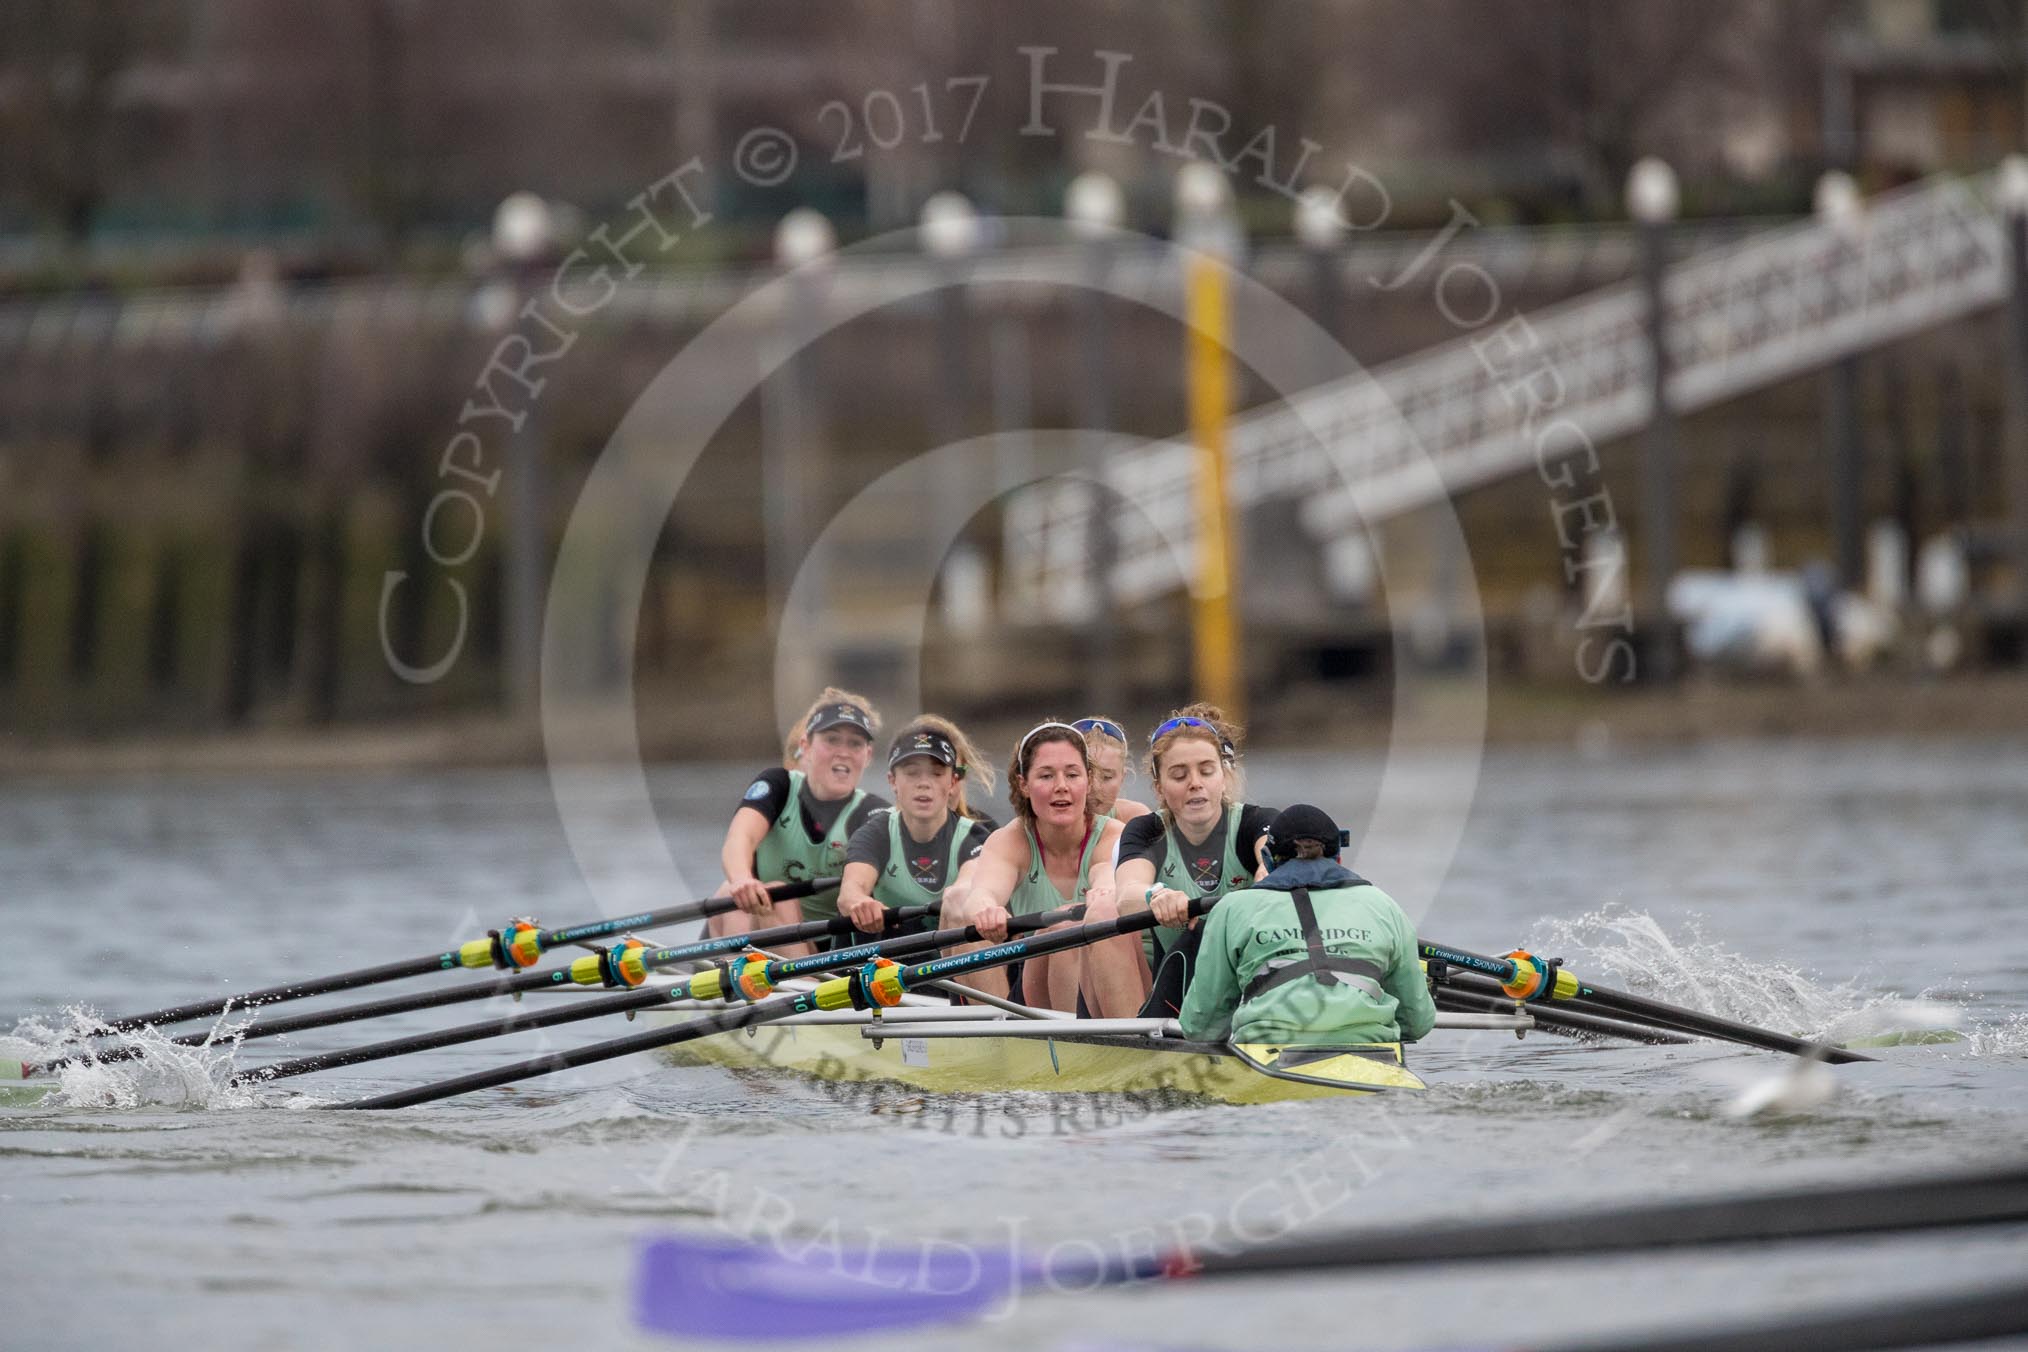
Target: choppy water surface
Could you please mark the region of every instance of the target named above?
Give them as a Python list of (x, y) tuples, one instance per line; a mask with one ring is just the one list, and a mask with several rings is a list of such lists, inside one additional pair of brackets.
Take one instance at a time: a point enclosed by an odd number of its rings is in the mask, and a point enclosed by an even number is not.
[[(654, 1343), (627, 1326), (628, 1275), (636, 1239), (669, 1226), (835, 1240), (939, 1236), (1144, 1248), (1203, 1220), (1267, 1231), (1298, 1218), (1324, 1225), (1494, 1214), (1955, 1166), (2019, 1155), (2028, 1136), (2027, 754), (1991, 744), (1793, 744), (1602, 755), (1510, 751), (1490, 756), (1464, 847), (1423, 933), (1482, 951), (1532, 944), (1592, 978), (1801, 1032), (1850, 1027), (1890, 995), (1927, 997), (1956, 1013), (1965, 1041), (1884, 1050), (1881, 1064), (1839, 1068), (1835, 1098), (1803, 1113), (1737, 1120), (1726, 1107), (1781, 1059), (1728, 1047), (1600, 1048), (1501, 1034), (1440, 1035), (1413, 1057), (1434, 1088), (1420, 1099), (1174, 1109), (1107, 1119), (1059, 1099), (1001, 1095), (929, 1102), (631, 1061), (394, 1114), (325, 1114), (308, 1106), (527, 1057), (534, 1034), (245, 1091), (221, 1091), (225, 1048), (73, 1072), (63, 1105), (0, 1111), (0, 1263), (10, 1295), (9, 1345), (99, 1347), (143, 1333), (160, 1346)], [(539, 771), (428, 776), (57, 782), (0, 787), (0, 911), (7, 929), (0, 1016), (56, 1024), (79, 998), (110, 1014), (430, 951), (526, 912), (563, 924), (596, 914)], [(1337, 1346), (1408, 1347), (1590, 1333), (1974, 1284), (2019, 1272), (2028, 1236), (2016, 1229), (1764, 1250), (1242, 1282), (1026, 1300), (1006, 1323), (922, 1337), (933, 1346), (1230, 1345)], [(690, 766), (651, 774), (672, 851), (705, 889), (719, 831), (750, 766)], [(1317, 798), (1353, 817), (1378, 763), (1262, 754), (1250, 766), (1259, 800)], [(493, 1001), (243, 1047), (237, 1065), (466, 1021), (508, 1007)], [(616, 840), (588, 865), (640, 906), (673, 901), (639, 841)], [(557, 1046), (622, 1030), (553, 1033)]]

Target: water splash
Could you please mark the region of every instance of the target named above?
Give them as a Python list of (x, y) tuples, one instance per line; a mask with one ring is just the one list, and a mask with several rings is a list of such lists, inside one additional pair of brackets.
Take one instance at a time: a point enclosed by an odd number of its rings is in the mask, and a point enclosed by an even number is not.
[(1790, 965), (1746, 958), (1705, 937), (1695, 917), (1685, 921), (1681, 937), (1672, 936), (1651, 915), (1608, 906), (1570, 920), (1550, 919), (1542, 922), (1530, 944), (1533, 952), (1565, 957), (1576, 971), (1626, 989), (1716, 1016), (1803, 1035), (1814, 1034), (1882, 997), (1865, 995), (1852, 981), (1825, 985)]
[[(1575, 970), (1623, 988), (1731, 1020), (1837, 1043), (1852, 1039), (1924, 1041), (1929, 1033), (1949, 1037), (1964, 1021), (1964, 996), (1948, 1005), (1928, 991), (1915, 998), (1866, 990), (1855, 980), (1825, 983), (1788, 964), (1747, 958), (1706, 937), (1694, 916), (1674, 936), (1649, 914), (1609, 906), (1569, 920), (1549, 919), (1539, 924), (1531, 951), (1566, 957)], [(2028, 1051), (2028, 1018), (2009, 1038), (1998, 1029), (1974, 1033), (1965, 1041), (1968, 1049), (1990, 1044), (1993, 1054), (2007, 1054), (2006, 1046)]]
[[(247, 1022), (221, 1017), (205, 1043), (195, 1046), (176, 1045), (169, 1034), (150, 1028), (115, 1033), (82, 1007), (68, 1007), (52, 1022), (36, 1016), (19, 1021), (11, 1035), (0, 1035), (0, 1057), (42, 1066), (70, 1056), (77, 1059), (36, 1080), (55, 1083), (55, 1091), (40, 1102), (47, 1107), (128, 1110), (144, 1107), (198, 1110), (260, 1107), (264, 1097), (250, 1088), (233, 1086), (234, 1056)], [(131, 1053), (126, 1059), (106, 1060), (104, 1054), (117, 1048)]]
[(1962, 1044), (1947, 1050), (1955, 1054), (1981, 1058), (2028, 1058), (2028, 1014), (2015, 1013), (1996, 1023), (1972, 1026)]

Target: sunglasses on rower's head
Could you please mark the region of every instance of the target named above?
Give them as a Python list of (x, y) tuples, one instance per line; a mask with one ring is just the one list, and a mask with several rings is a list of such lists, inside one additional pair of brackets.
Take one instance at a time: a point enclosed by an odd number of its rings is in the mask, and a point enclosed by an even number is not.
[(1123, 743), (1128, 741), (1127, 734), (1121, 725), (1108, 719), (1100, 718), (1083, 718), (1075, 721), (1071, 726), (1082, 734), (1096, 733), (1113, 738)]
[(1179, 716), (1163, 722), (1150, 734), (1149, 743), (1151, 750), (1162, 737), (1185, 728), (1202, 729), (1219, 748), (1222, 757), (1227, 760), (1235, 759), (1236, 750), (1232, 743), (1211, 723), (1193, 716)]

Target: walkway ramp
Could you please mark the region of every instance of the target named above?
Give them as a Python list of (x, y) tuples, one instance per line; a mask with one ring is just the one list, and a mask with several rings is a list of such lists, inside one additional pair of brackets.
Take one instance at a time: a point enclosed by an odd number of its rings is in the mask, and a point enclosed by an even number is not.
[[(1470, 335), (1236, 417), (1230, 431), (1230, 493), (1236, 510), (1290, 495), (1306, 495), (1303, 521), (1321, 547), (1429, 503), (1532, 468), (1543, 425), (1565, 418), (1595, 447), (1639, 431), (1652, 416), (1645, 308), (1638, 279), (1614, 284), (1522, 319), (1533, 341), (1525, 358), (1503, 360), (1493, 332), (1512, 318), (1503, 314)], [(1814, 220), (1783, 226), (1673, 264), (1666, 285), (1673, 371), (1669, 397), (1680, 413), (1693, 411), (2002, 302), (2009, 282), (1995, 174), (1974, 179), (1934, 179), (1869, 201), (1859, 234), (1847, 237)], [(1119, 538), (1113, 586), (1121, 603), (1143, 602), (1185, 585), (1194, 555), (1193, 446), (1180, 439), (1122, 451), (1106, 473), (1109, 489), (1136, 508), (1113, 511)], [(1090, 605), (1090, 486), (1067, 481), (1039, 488), (1008, 504), (1003, 599), (1021, 615), (1072, 618)], [(1545, 413), (1511, 392), (1518, 377), (1544, 367), (1561, 403)], [(1567, 428), (1544, 447), (1547, 456), (1577, 439)]]

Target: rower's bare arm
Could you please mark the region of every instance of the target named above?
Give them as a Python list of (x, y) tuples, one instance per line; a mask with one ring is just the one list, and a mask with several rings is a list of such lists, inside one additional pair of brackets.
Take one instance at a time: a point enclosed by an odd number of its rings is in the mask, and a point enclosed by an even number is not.
[(1085, 899), (1087, 908), (1085, 919), (1087, 923), (1115, 919), (1119, 915), (1115, 870), (1111, 860), (1123, 828), (1122, 823), (1114, 819), (1107, 821), (1094, 850), (1094, 857), (1087, 876), (1088, 881)]
[[(1006, 901), (1011, 897), (1026, 863), (1026, 837), (1018, 823), (996, 829), (978, 855), (961, 867), (957, 882), (946, 890), (940, 928), (968, 925), (978, 926), (990, 937), (997, 927), (1000, 940), (1005, 938)], [(1009, 994), (1008, 976), (1004, 969), (994, 969), (958, 976), (957, 982), (1003, 998)], [(981, 945), (962, 945), (949, 950), (954, 954), (968, 951)]]
[(883, 928), (886, 907), (871, 894), (879, 873), (873, 865), (861, 862), (847, 863), (843, 871), (839, 899), (839, 912), (852, 921), (856, 928), (866, 933), (877, 933)]
[(1115, 871), (1115, 890), (1119, 911), (1123, 916), (1147, 908), (1146, 896), (1147, 890), (1154, 884), (1155, 866), (1152, 861), (1139, 857), (1120, 861)]
[(953, 923), (948, 917), (964, 913), (968, 898), (976, 887), (981, 855), (975, 855), (961, 864), (955, 877), (947, 883), (942, 893), (942, 926), (946, 927)]
[(1005, 939), (1006, 904), (1019, 883), (1021, 873), (1028, 863), (1026, 834), (1017, 823), (1002, 827), (991, 834), (976, 860), (970, 862), (972, 873), (969, 885), (959, 900), (962, 919), (955, 922), (947, 915), (944, 924), (962, 923), (976, 926), (996, 943)]
[(1254, 876), (1255, 880), (1264, 879), (1271, 870), (1270, 856), (1267, 843), (1269, 834), (1264, 830), (1254, 843), (1257, 864)]
[(730, 892), (744, 912), (758, 913), (769, 908), (770, 900), (763, 881), (756, 878), (752, 869), (756, 851), (772, 824), (771, 820), (757, 809), (742, 805), (735, 813), (721, 849), (721, 864)]

